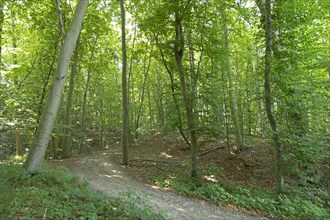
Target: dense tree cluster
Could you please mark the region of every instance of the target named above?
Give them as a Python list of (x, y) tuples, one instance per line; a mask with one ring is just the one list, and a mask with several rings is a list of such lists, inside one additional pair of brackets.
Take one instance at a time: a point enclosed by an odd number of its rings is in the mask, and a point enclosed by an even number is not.
[[(161, 132), (179, 132), (191, 150), (192, 169), (191, 176), (198, 177), (198, 162), (197, 153), (200, 146), (198, 142), (200, 136), (235, 140), (235, 148), (243, 154), (246, 149), (244, 139), (248, 134), (273, 139), (274, 147), (271, 151), (278, 176), (278, 191), (282, 190), (283, 176), (293, 174), (306, 181), (316, 181), (314, 174), (320, 161), (328, 152), (330, 129), (330, 41), (329, 33), (330, 19), (330, 2), (326, 0), (303, 0), (297, 1), (275, 0), (191, 0), (171, 1), (159, 0), (141, 1), (137, 0), (123, 1), (96, 0), (90, 1), (81, 27), (74, 21), (79, 4), (87, 4), (88, 0), (48, 1), (1, 0), (0, 7), (0, 151), (2, 155), (31, 153), (35, 149), (38, 124), (48, 111), (55, 122), (50, 141), (46, 154), (48, 158), (68, 157), (73, 154), (88, 152), (100, 147), (108, 147), (123, 136), (126, 145), (141, 137)], [(68, 73), (68, 80), (63, 81), (63, 98), (56, 116), (45, 108), (48, 99), (59, 98), (53, 91), (57, 80)], [(73, 31), (78, 35), (70, 40), (71, 50), (65, 61), (70, 61), (70, 71), (65, 70), (59, 60), (63, 49)], [(127, 119), (126, 135), (121, 136), (123, 117)], [(126, 96), (127, 114), (123, 114), (121, 99)], [(126, 77), (126, 87), (122, 81), (122, 76)], [(125, 164), (129, 158), (123, 158)]]

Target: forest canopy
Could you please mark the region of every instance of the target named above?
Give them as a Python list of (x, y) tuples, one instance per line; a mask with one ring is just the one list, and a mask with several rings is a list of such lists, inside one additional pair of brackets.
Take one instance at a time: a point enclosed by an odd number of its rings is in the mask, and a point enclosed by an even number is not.
[[(50, 159), (67, 157), (109, 147), (119, 141), (126, 143), (125, 149), (138, 139), (158, 134), (179, 133), (191, 154), (191, 178), (198, 178), (198, 153), (203, 147), (202, 140), (227, 140), (230, 151), (243, 154), (250, 149), (245, 142), (247, 137), (254, 136), (269, 140), (272, 145), (269, 149), (276, 178), (278, 193), (284, 190), (285, 177), (294, 176), (301, 184), (320, 183), (324, 165), (329, 164), (330, 122), (330, 2), (326, 0), (302, 0), (298, 1), (276, 0), (227, 0), (137, 1), (82, 0), (48, 1), (0, 0), (0, 156), (32, 154), (35, 148), (45, 115), (55, 108), (48, 105), (50, 99), (59, 97), (58, 109), (50, 115), (54, 125), (43, 125), (49, 129), (49, 135), (42, 140), (45, 152), (40, 156)], [(63, 62), (67, 60), (67, 69), (62, 69), (61, 57), (66, 44), (71, 48)], [(61, 88), (55, 93), (57, 79), (63, 79)]]

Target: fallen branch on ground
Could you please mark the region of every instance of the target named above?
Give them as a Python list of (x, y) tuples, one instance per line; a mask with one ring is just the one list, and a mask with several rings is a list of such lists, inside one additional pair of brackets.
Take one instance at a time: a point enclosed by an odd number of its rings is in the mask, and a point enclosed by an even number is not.
[(202, 156), (216, 150), (224, 148), (223, 146), (218, 146), (220, 147), (211, 148), (204, 151), (199, 154), (198, 156)]

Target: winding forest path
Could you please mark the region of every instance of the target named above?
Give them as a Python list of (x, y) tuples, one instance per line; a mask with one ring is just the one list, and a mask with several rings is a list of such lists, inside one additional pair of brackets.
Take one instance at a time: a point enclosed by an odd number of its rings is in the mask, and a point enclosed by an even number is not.
[(167, 219), (180, 220), (186, 219), (193, 220), (246, 220), (265, 219), (263, 218), (236, 212), (197, 200), (177, 195), (157, 188), (157, 187), (145, 184), (130, 177), (127, 172), (126, 167), (122, 166), (111, 159), (111, 151), (101, 151), (88, 156), (76, 157), (55, 162), (58, 165), (63, 165), (77, 175), (87, 179), (90, 183), (92, 188), (103, 192), (111, 197), (119, 197), (121, 192), (127, 191), (127, 189), (131, 189), (154, 209), (158, 211), (164, 210), (166, 213)]

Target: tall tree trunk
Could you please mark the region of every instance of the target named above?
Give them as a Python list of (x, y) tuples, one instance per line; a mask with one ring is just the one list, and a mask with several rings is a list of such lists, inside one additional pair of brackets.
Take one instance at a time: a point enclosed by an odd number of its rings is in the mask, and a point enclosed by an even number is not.
[(129, 123), (128, 106), (127, 85), (127, 72), (126, 68), (127, 64), (126, 43), (125, 24), (125, 15), (124, 0), (120, 0), (121, 15), (122, 33), (122, 155), (121, 162), (124, 166), (128, 164), (128, 139), (129, 133), (128, 135), (129, 129), (128, 130)]
[[(0, 1), (0, 70), (1, 70), (3, 66), (2, 63), (2, 42), (3, 32), (4, 16), (4, 1)], [(0, 71), (0, 82), (2, 79), (2, 77), (1, 72), (3, 71)]]
[(156, 65), (156, 77), (155, 100), (157, 108), (157, 113), (158, 113), (157, 117), (158, 123), (159, 128), (164, 128), (165, 121), (164, 116), (163, 98), (163, 88), (162, 83), (163, 83), (160, 77), (159, 69), (158, 68), (157, 63)]
[(258, 57), (257, 60), (255, 62), (253, 61), (252, 60), (253, 76), (257, 77), (256, 78), (256, 86), (257, 110), (257, 115), (258, 121), (257, 119), (258, 125), (256, 126), (260, 128), (259, 129), (260, 134), (262, 137), (263, 138), (265, 137), (264, 126), (264, 113), (262, 107), (262, 100), (260, 88), (260, 80), (259, 73), (258, 69), (255, 69), (259, 66)]
[(151, 134), (151, 136), (154, 132), (154, 117), (155, 113), (154, 115), (153, 110), (151, 103), (151, 89), (149, 85), (147, 90), (148, 100), (148, 108), (150, 121), (149, 119)]
[[(43, 76), (43, 85), (42, 94), (41, 94), (38, 106), (38, 117), (41, 117), (43, 106), (44, 101), (46, 97), (48, 90), (48, 86), (50, 77), (52, 73), (52, 71), (56, 61), (57, 51), (59, 43), (59, 39), (60, 35), (59, 36), (56, 40), (54, 44), (54, 51), (52, 59), (52, 63), (50, 65), (48, 72), (45, 79)], [(38, 121), (39, 123), (39, 120)]]
[(145, 95), (145, 90), (147, 79), (149, 73), (151, 62), (151, 58), (153, 49), (153, 45), (152, 43), (150, 53), (147, 63), (148, 61), (147, 68), (146, 65), (146, 56), (145, 54), (144, 71), (144, 76), (143, 80), (142, 89), (141, 93), (139, 106), (136, 118), (135, 131), (135, 137), (137, 140), (138, 136), (139, 123), (142, 109)]
[[(249, 78), (249, 63), (246, 64), (245, 81), (245, 92), (246, 98), (243, 98), (244, 102), (243, 100), (244, 105), (243, 109), (246, 108), (247, 108), (247, 131), (249, 135), (252, 135), (252, 127), (253, 123), (252, 118), (252, 108), (251, 103), (252, 105), (251, 99), (251, 95), (250, 88), (249, 83), (250, 85)], [(242, 133), (243, 135), (243, 130), (244, 128), (242, 125)], [(243, 126), (243, 121), (245, 120), (242, 120), (242, 124)], [(242, 113), (243, 115), (243, 112)]]
[(127, 110), (130, 112), (132, 112), (133, 113), (129, 115), (129, 129), (128, 133), (129, 137), (129, 143), (133, 143), (134, 142), (134, 138), (132, 132), (134, 129), (135, 116), (133, 112), (134, 112), (135, 105), (134, 80), (134, 75), (132, 71), (133, 66), (133, 62), (135, 50), (135, 44), (137, 32), (137, 25), (135, 22), (134, 26), (133, 37), (131, 50), (131, 54), (130, 58), (128, 74), (127, 89), (128, 93), (127, 98), (128, 96), (127, 104), (129, 109)]
[(222, 74), (222, 102), (221, 106), (223, 109), (223, 113), (225, 129), (226, 144), (227, 148), (228, 154), (230, 154), (230, 150), (229, 133), (229, 123), (228, 110), (226, 91), (227, 83), (225, 79), (226, 79), (225, 75), (225, 71), (223, 69), (221, 70)]
[(166, 70), (170, 77), (171, 90), (171, 94), (177, 113), (178, 124), (176, 125), (180, 133), (187, 145), (191, 148), (191, 145), (188, 139), (188, 137), (183, 130), (183, 128), (181, 116), (181, 111), (178, 100), (176, 96), (175, 91), (174, 77), (173, 73), (170, 69), (167, 63), (166, 63), (164, 55), (160, 46), (159, 47), (162, 59), (162, 61), (164, 65)]
[[(23, 154), (22, 144), (21, 141), (21, 137), (20, 124), (17, 119), (18, 118), (17, 113), (18, 115), (18, 107), (15, 107), (14, 113), (13, 114), (13, 118), (15, 122), (15, 141), (16, 155), (20, 156), (21, 155)], [(12, 46), (14, 51), (13, 56), (13, 64), (16, 66), (18, 62), (17, 61), (17, 56), (16, 52), (17, 48), (17, 42), (15, 32), (15, 20), (16, 20), (14, 11), (12, 11), (11, 14), (12, 18), (11, 22), (12, 34), (13, 32), (12, 39)], [(19, 96), (19, 81), (17, 75), (14, 79), (15, 91), (15, 93), (14, 93), (16, 97)]]
[(272, 60), (272, 31), (271, 8), (271, 0), (267, 0), (264, 2), (261, 0), (261, 6), (264, 10), (265, 26), (265, 39), (266, 43), (265, 64), (264, 82), (265, 96), (265, 107), (267, 115), (273, 134), (272, 138), (274, 142), (274, 161), (276, 172), (276, 180), (277, 192), (279, 193), (283, 192), (284, 188), (284, 184), (282, 163), (281, 146), (277, 123), (275, 119), (273, 101), (271, 87)]
[(197, 140), (195, 126), (195, 122), (193, 109), (191, 97), (187, 90), (186, 86), (186, 82), (183, 63), (182, 58), (183, 60), (184, 48), (184, 38), (181, 21), (182, 16), (179, 12), (179, 7), (180, 6), (176, 5), (175, 16), (175, 31), (176, 33), (175, 38), (174, 53), (177, 67), (179, 75), (181, 92), (183, 97), (186, 113), (188, 124), (188, 128), (191, 140), (191, 178), (196, 179), (198, 176), (198, 170), (197, 149)]
[(226, 63), (228, 83), (229, 99), (231, 112), (234, 129), (237, 147), (240, 151), (244, 149), (243, 140), (238, 118), (237, 109), (236, 99), (233, 85), (232, 80), (232, 74), (230, 58), (229, 49), (228, 36), (228, 32), (227, 27), (224, 27), (224, 45), (226, 53)]
[(84, 153), (85, 152), (86, 138), (85, 124), (86, 114), (86, 109), (88, 94), (88, 92), (90, 84), (92, 68), (91, 66), (94, 58), (94, 54), (95, 48), (97, 44), (98, 38), (98, 36), (97, 36), (91, 49), (91, 55), (89, 60), (89, 64), (87, 72), (87, 78), (83, 95), (82, 111), (81, 120), (80, 118), (81, 123), (81, 127), (80, 127), (82, 135), (80, 140), (79, 153), (80, 154)]
[(54, 78), (53, 86), (43, 113), (29, 153), (27, 158), (24, 164), (25, 169), (27, 169), (30, 173), (34, 173), (41, 169), (44, 159), (46, 151), (54, 124), (57, 113), (61, 100), (62, 93), (68, 72), (70, 62), (70, 58), (74, 49), (81, 27), (86, 10), (88, 6), (89, 0), (80, 0), (75, 11), (71, 25), (68, 31), (62, 44), (61, 50), (58, 62), (56, 74)]
[(70, 139), (71, 133), (71, 127), (70, 129), (71, 123), (71, 117), (72, 103), (74, 87), (74, 81), (77, 69), (78, 59), (79, 50), (80, 46), (80, 33), (79, 35), (76, 44), (75, 48), (73, 61), (71, 67), (71, 72), (70, 77), (69, 88), (67, 98), (65, 113), (64, 121), (65, 129), (65, 135), (63, 143), (63, 148), (62, 157), (65, 158), (69, 157), (71, 153), (71, 143)]

